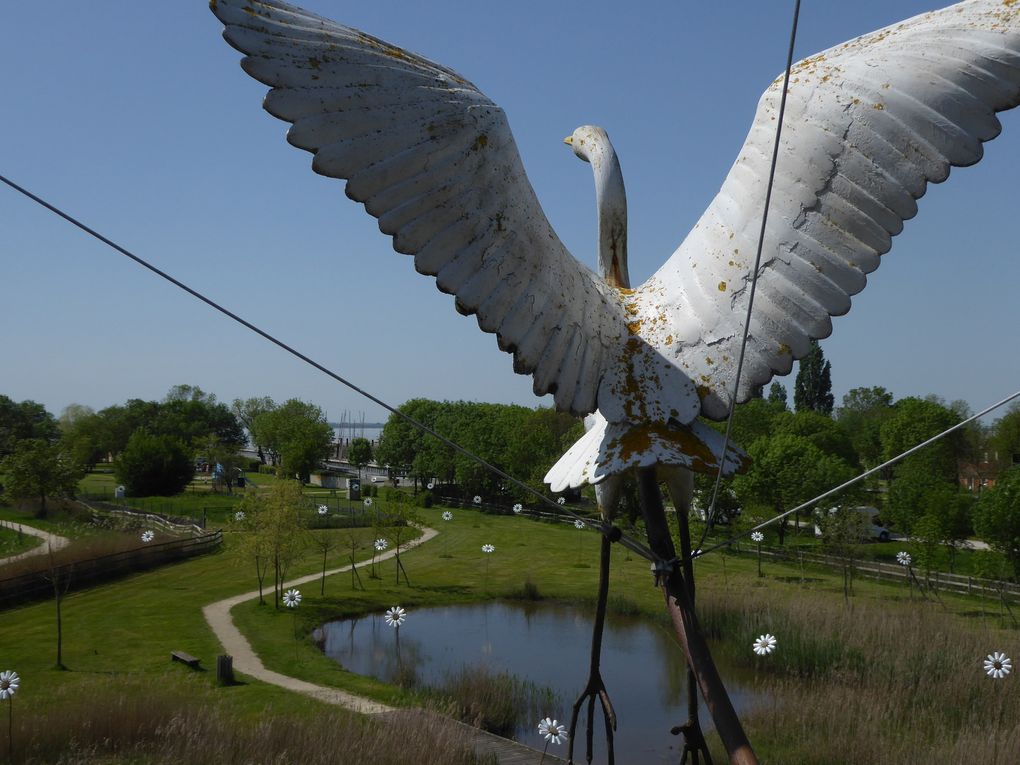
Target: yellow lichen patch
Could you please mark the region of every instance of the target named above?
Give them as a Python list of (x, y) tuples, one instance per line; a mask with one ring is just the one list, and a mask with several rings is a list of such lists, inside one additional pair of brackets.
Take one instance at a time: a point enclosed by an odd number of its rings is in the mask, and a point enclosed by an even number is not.
[(707, 364), (712, 365), (714, 364), (714, 360), (710, 357), (706, 356), (705, 359)]
[(478, 136), (475, 141), (472, 149), (476, 151), (487, 146), (488, 140), (487, 135), (483, 133)]
[(884, 110), (884, 107), (885, 108), (883, 103), (877, 103), (873, 104), (872, 108), (878, 110)]
[(622, 295), (631, 295), (635, 294), (635, 290), (630, 288), (618, 287), (618, 292)]
[(720, 281), (718, 285), (718, 290), (722, 292), (726, 292), (727, 285), (726, 281)]
[(624, 303), (624, 309), (629, 315), (634, 316), (638, 314), (639, 308), (638, 303)]
[(666, 346), (667, 345), (671, 345), (673, 342), (673, 337), (672, 335), (668, 335), (665, 339)]
[(779, 351), (780, 355), (791, 354), (791, 347), (784, 343), (779, 343)]
[(308, 62), (312, 69), (319, 70), (321, 66), (321, 60), (313, 56), (314, 57), (309, 57)]
[(644, 321), (639, 319), (632, 322), (627, 323), (628, 332), (632, 335), (639, 335), (641, 327)]

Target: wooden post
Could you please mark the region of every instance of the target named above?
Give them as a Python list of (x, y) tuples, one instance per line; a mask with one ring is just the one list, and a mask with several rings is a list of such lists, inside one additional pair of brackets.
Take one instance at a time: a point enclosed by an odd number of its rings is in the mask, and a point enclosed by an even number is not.
[[(675, 564), (657, 574), (657, 584), (662, 589), (677, 637), (686, 656), (688, 666), (694, 674), (703, 698), (730, 759), (731, 765), (758, 765), (758, 760), (745, 734), (712, 659), (692, 605), (681, 568)], [(660, 560), (665, 562), (676, 561), (675, 547), (668, 528), (655, 468), (643, 468), (638, 471), (639, 496), (650, 548)]]

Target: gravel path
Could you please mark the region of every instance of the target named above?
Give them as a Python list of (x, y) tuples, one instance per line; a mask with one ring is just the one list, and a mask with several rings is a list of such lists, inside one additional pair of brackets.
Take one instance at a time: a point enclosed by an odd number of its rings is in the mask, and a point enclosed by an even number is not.
[(15, 522), (0, 520), (0, 526), (25, 533), (42, 539), (43, 543), (25, 552), (0, 559), (0, 565), (7, 564), (28, 557), (47, 553), (50, 548), (56, 551), (68, 545), (69, 539), (46, 531)]
[[(372, 714), (395, 711), (393, 707), (334, 688), (318, 685), (272, 671), (266, 668), (247, 640), (234, 624), (229, 611), (235, 606), (258, 597), (258, 589), (207, 605), (203, 609), (203, 615), (223, 647), (225, 653), (233, 657), (233, 666), (236, 671), (267, 683), (310, 696), (324, 702), (337, 705), (359, 713)], [(423, 528), (421, 537), (402, 546), (405, 551), (432, 539), (437, 533), (433, 528)], [(298, 587), (310, 582), (318, 581), (323, 575), (319, 572), (285, 582), (284, 588)], [(377, 562), (395, 557), (394, 548), (376, 556)], [(351, 567), (347, 566), (326, 571), (327, 576), (349, 571)]]

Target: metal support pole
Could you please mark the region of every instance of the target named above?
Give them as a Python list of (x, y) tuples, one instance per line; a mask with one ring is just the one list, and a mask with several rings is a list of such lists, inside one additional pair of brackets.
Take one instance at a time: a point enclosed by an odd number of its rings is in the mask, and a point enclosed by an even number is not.
[(707, 643), (702, 634), (676, 554), (675, 547), (669, 531), (655, 468), (643, 468), (638, 471), (639, 496), (650, 548), (665, 566), (656, 572), (657, 585), (662, 589), (678, 640), (686, 656), (688, 666), (695, 676), (703, 698), (730, 759), (731, 765), (758, 765), (758, 760), (744, 732), (713, 661)]

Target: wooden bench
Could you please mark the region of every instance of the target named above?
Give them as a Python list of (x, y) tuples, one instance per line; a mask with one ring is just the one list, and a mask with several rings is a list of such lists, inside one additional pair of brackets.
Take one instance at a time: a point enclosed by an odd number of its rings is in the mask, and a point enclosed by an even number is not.
[(177, 661), (187, 665), (193, 669), (200, 669), (200, 659), (189, 654), (183, 651), (176, 650), (171, 652), (171, 657), (172, 661)]

